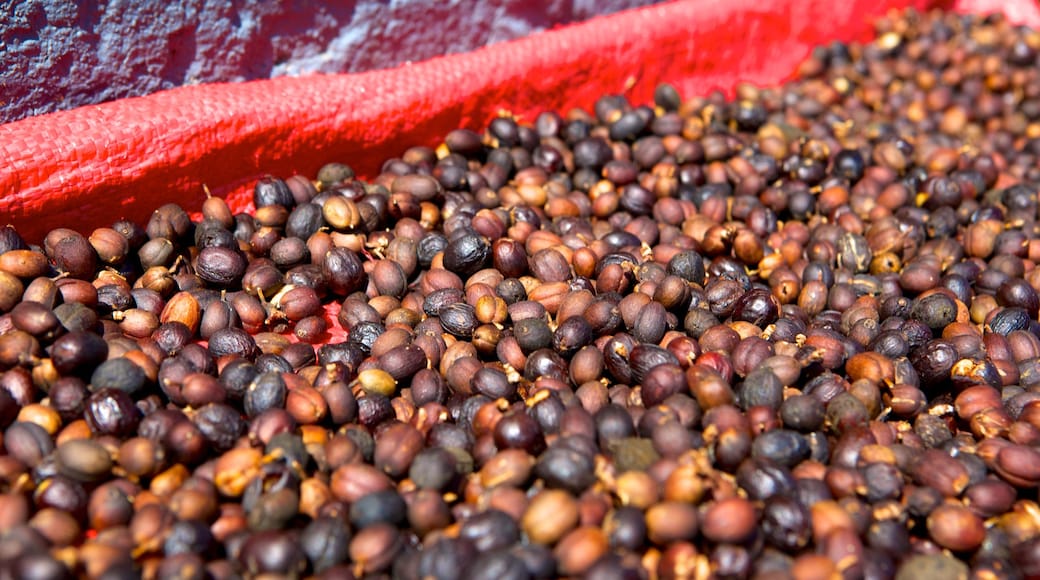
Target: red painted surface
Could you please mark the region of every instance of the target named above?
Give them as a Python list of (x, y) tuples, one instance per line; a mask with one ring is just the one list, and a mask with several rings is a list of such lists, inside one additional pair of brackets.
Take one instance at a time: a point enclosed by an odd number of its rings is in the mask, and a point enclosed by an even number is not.
[(648, 102), (658, 82), (672, 82), (686, 95), (731, 89), (740, 80), (768, 86), (786, 80), (815, 45), (833, 40), (869, 39), (872, 21), (892, 8), (948, 6), (971, 12), (1003, 11), (1018, 22), (1040, 26), (1040, 11), (1032, 0), (851, 0), (844, 2), (817, 0), (684, 0), (604, 17), (480, 50), (386, 71), (185, 87), (144, 97), (46, 115), (0, 126), (0, 222), (13, 224), (33, 242), (60, 224), (86, 231), (124, 217), (141, 220), (160, 203), (176, 201), (193, 211), (204, 198), (202, 185), (227, 196), (237, 210), (248, 206), (252, 182), (261, 175), (314, 174), (326, 161), (345, 161), (364, 175), (374, 175), (382, 159), (401, 153), (407, 144), (435, 144), (439, 136), (458, 126), (480, 128), (502, 108), (529, 119), (542, 109), (588, 108), (603, 92), (626, 93), (632, 102)]

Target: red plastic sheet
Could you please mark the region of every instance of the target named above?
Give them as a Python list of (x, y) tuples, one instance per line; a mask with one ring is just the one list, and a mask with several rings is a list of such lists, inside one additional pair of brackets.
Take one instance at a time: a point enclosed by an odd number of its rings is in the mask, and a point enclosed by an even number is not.
[(648, 102), (658, 82), (672, 82), (686, 95), (731, 89), (740, 80), (768, 86), (786, 80), (815, 45), (834, 40), (863, 40), (870, 36), (871, 22), (891, 9), (944, 7), (970, 12), (1002, 11), (1017, 22), (1040, 26), (1040, 11), (1032, 0), (847, 0), (685, 0), (612, 15), (488, 48), (387, 71), (186, 87), (148, 96), (41, 116), (0, 126), (0, 222), (12, 223), (32, 241), (54, 226), (72, 226), (84, 232), (122, 217), (141, 220), (158, 204), (174, 200), (193, 210), (203, 201), (203, 185), (228, 198), (237, 210), (248, 207), (250, 185), (261, 175), (314, 174), (326, 161), (345, 161), (364, 175), (374, 175), (382, 159), (401, 153), (407, 144), (435, 144), (437, 138), (456, 126), (479, 128), (502, 110), (529, 119), (542, 109), (588, 108), (603, 92), (624, 93), (634, 102)]

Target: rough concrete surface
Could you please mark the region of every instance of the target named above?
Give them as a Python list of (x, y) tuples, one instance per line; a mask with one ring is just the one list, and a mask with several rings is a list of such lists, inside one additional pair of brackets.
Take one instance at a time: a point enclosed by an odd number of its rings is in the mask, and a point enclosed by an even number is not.
[(552, 27), (659, 1), (655, 0), (308, 0), (268, 2), (241, 0), (0, 0), (0, 122), (8, 122), (34, 115), (122, 98), (142, 95), (187, 84), (252, 80), (278, 76), (361, 71), (389, 67), (451, 53), (466, 51)]

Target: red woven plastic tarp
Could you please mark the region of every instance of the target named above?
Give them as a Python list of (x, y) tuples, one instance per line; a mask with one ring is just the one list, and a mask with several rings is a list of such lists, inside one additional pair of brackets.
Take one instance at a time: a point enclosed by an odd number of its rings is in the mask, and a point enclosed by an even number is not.
[(941, 7), (973, 12), (1002, 11), (1017, 22), (1040, 26), (1040, 11), (1032, 0), (965, 0), (958, 2), (927, 0), (686, 0), (612, 15), (488, 48), (387, 71), (186, 87), (149, 96), (51, 114), (0, 126), (0, 222), (11, 223), (33, 241), (55, 225), (72, 226), (85, 231), (123, 217), (141, 220), (161, 202), (177, 201), (194, 210), (203, 199), (203, 183), (217, 194), (227, 194), (236, 210), (247, 206), (249, 186), (260, 175), (314, 174), (323, 163), (340, 160), (371, 176), (382, 159), (398, 154), (410, 143), (432, 144), (449, 129), (462, 126), (478, 129), (502, 109), (532, 120), (537, 110), (588, 107), (604, 92), (627, 94), (633, 102), (648, 102), (658, 82), (673, 82), (685, 96), (720, 88), (728, 91), (740, 80), (769, 86), (787, 79), (815, 45), (834, 40), (861, 40), (870, 37), (871, 22), (891, 9)]

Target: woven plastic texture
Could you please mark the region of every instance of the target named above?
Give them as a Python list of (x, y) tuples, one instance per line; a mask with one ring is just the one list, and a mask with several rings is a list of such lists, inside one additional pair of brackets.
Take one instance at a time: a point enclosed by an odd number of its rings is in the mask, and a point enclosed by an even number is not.
[(185, 87), (153, 95), (35, 117), (0, 127), (0, 222), (13, 224), (34, 242), (53, 226), (72, 226), (85, 232), (123, 217), (142, 220), (156, 205), (173, 200), (193, 209), (203, 200), (203, 185), (228, 198), (235, 209), (248, 209), (250, 185), (261, 175), (314, 174), (323, 163), (342, 160), (367, 176), (375, 173), (381, 160), (400, 153), (407, 144), (434, 144), (439, 136), (460, 125), (478, 129), (502, 110), (530, 119), (540, 110), (588, 107), (604, 92), (627, 94), (633, 102), (648, 102), (658, 82), (673, 82), (684, 95), (731, 88), (740, 80), (766, 85), (783, 82), (818, 43), (869, 38), (872, 21), (891, 9), (945, 7), (970, 12), (1002, 11), (1015, 21), (1040, 26), (1040, 11), (1032, 0), (851, 0), (842, 3), (826, 0), (685, 0), (616, 14), (472, 52), (386, 71)]

